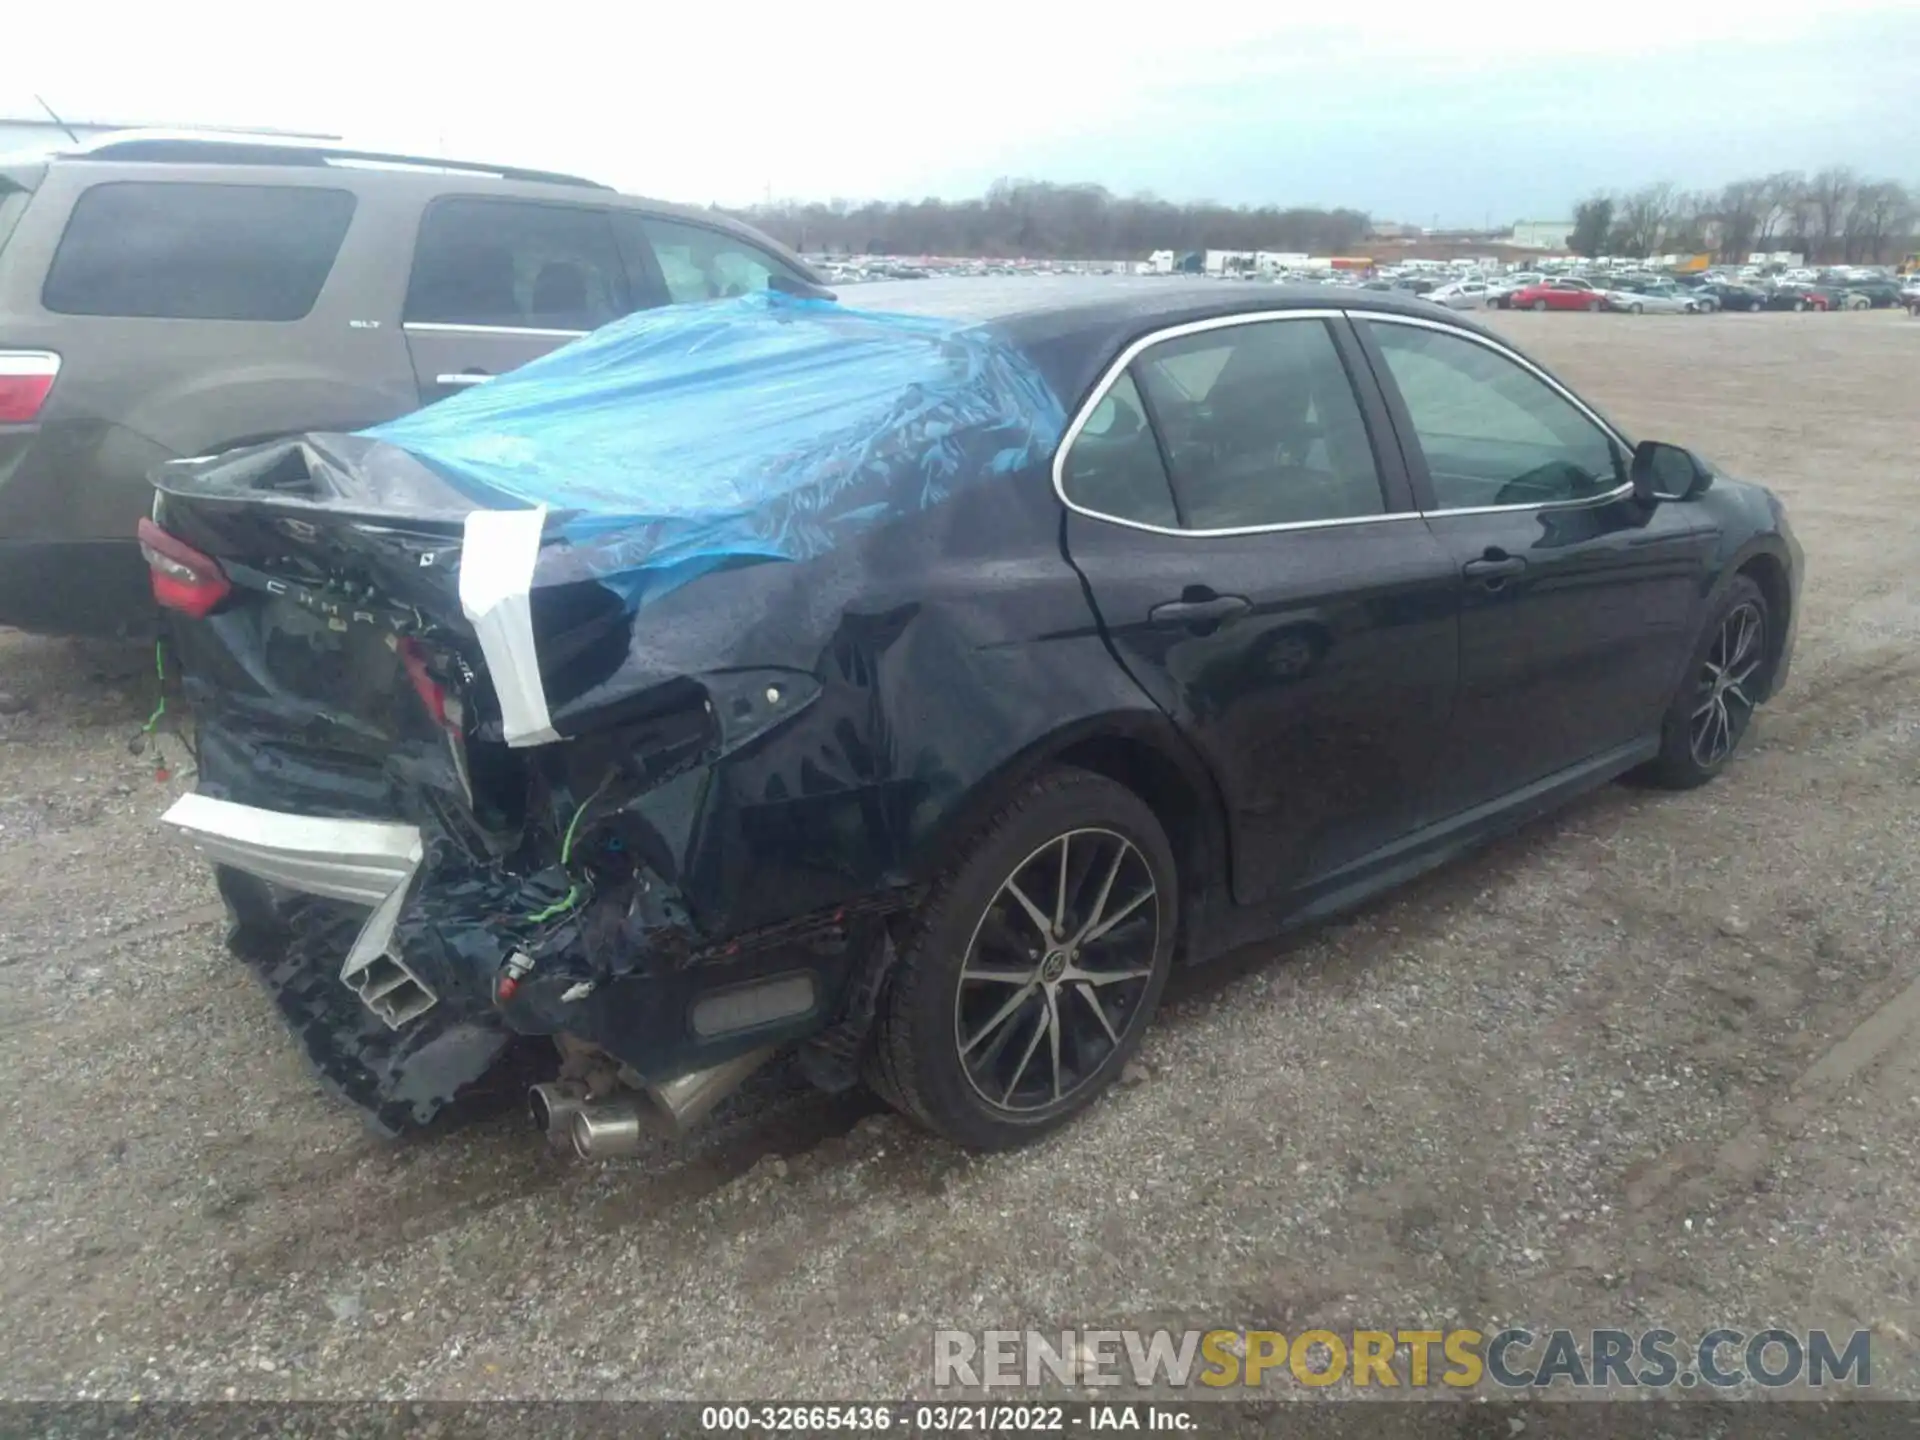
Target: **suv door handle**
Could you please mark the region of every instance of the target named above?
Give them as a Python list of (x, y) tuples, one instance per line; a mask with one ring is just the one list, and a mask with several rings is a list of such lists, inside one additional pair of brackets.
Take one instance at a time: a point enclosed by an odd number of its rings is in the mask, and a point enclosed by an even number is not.
[(435, 383), (444, 386), (467, 386), (477, 384), (494, 378), (490, 373), (479, 371), (469, 371), (465, 372), (441, 374), (435, 377)]
[(1253, 607), (1246, 597), (1230, 595), (1164, 602), (1150, 609), (1150, 618), (1155, 624), (1188, 626), (1221, 622), (1248, 612)]
[(1463, 567), (1463, 574), (1470, 579), (1478, 580), (1489, 588), (1499, 588), (1508, 579), (1524, 573), (1528, 564), (1523, 558), (1501, 554), (1495, 555), (1490, 554), (1482, 558), (1467, 562)]

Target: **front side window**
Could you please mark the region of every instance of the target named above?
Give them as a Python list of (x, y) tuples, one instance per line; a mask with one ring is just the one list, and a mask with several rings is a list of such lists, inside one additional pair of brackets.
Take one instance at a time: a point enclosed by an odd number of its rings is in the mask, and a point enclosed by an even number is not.
[(309, 313), (334, 263), (356, 206), (351, 192), (325, 188), (187, 183), (109, 182), (86, 189), (75, 204), (43, 285), (42, 302), (49, 311), (75, 315), (251, 321), (294, 321)]
[(1625, 481), (1625, 464), (1617, 444), (1595, 422), (1531, 370), (1484, 344), (1439, 330), (1380, 321), (1367, 321), (1405, 405), (1427, 464), (1438, 510), (1577, 501), (1611, 493)]
[(637, 228), (654, 254), (670, 304), (736, 297), (766, 290), (773, 275), (805, 284), (792, 269), (773, 255), (722, 231), (643, 215), (620, 217), (624, 226)]
[(1133, 378), (1124, 372), (1095, 406), (1068, 450), (1062, 473), (1063, 491), (1075, 505), (1100, 516), (1171, 529), (1179, 525), (1162, 459)]
[(1168, 457), (1175, 492), (1188, 529), (1233, 529), (1325, 521), (1382, 514), (1386, 506), (1371, 445), (1352, 385), (1325, 323), (1318, 319), (1264, 321), (1223, 327), (1163, 342), (1143, 352), (1132, 367)]
[(434, 202), (423, 217), (403, 318), (410, 322), (579, 331), (593, 330), (625, 313), (625, 276), (607, 214), (599, 210), (521, 202), (459, 198)]

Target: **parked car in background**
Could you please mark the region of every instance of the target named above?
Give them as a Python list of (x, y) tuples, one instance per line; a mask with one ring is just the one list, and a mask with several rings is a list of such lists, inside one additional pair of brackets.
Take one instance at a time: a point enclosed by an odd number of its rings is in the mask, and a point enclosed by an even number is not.
[(197, 785), (166, 817), (215, 861), (238, 959), (258, 972), (333, 1085), (390, 1129), (424, 1122), (525, 1036), (553, 1067), (532, 1108), (584, 1157), (634, 1153), (651, 1115), (686, 1125), (779, 1050), (828, 1089), (867, 1077), (893, 1106), (965, 1146), (1000, 1149), (1055, 1131), (1117, 1079), (1153, 1017), (1170, 970), (1359, 901), (1632, 769), (1682, 790), (1719, 776), (1790, 667), (1802, 558), (1776, 498), (1671, 445), (1631, 439), (1537, 363), (1471, 322), (1398, 295), (1275, 287), (1083, 278), (876, 283), (856, 311), (771, 297), (634, 314), (529, 369), (360, 437), (317, 435), (163, 469), (146, 538), (196, 711)]
[(1618, 282), (1618, 288), (1609, 288), (1603, 292), (1606, 308), (1627, 313), (1682, 314), (1699, 313), (1705, 306), (1705, 298), (1688, 293), (1670, 281), (1627, 281)]
[(1729, 281), (1710, 281), (1700, 287), (1700, 291), (1711, 294), (1719, 310), (1752, 312), (1766, 308), (1768, 293), (1755, 287)]
[(1507, 299), (1506, 309), (1600, 311), (1605, 305), (1605, 296), (1593, 283), (1579, 278), (1566, 277), (1545, 280), (1513, 292)]
[(1843, 280), (1834, 286), (1842, 295), (1841, 309), (1886, 309), (1901, 302), (1901, 288), (1889, 280)]
[(1841, 287), (1850, 295), (1864, 298), (1870, 308), (1888, 308), (1901, 304), (1901, 291), (1899, 286), (1887, 279), (1866, 278), (1846, 280)]
[(1489, 287), (1486, 282), (1475, 280), (1460, 280), (1441, 285), (1429, 293), (1425, 298), (1454, 310), (1470, 310), (1484, 308), (1489, 304)]
[(768, 236), (710, 213), (630, 198), (579, 177), (431, 158), (370, 154), (287, 139), (121, 131), (30, 162), (0, 165), (0, 624), (55, 633), (114, 633), (155, 623), (145, 566), (132, 535), (152, 501), (147, 473), (165, 461), (315, 428), (346, 431), (392, 418), (505, 372), (617, 317), (648, 307), (775, 289), (824, 296), (817, 273)]
[(1518, 272), (1488, 282), (1487, 295), (1487, 305), (1491, 308), (1508, 309), (1512, 294), (1540, 282), (1546, 277), (1537, 272)]
[(1824, 311), (1834, 308), (1834, 293), (1819, 287), (1802, 283), (1777, 285), (1769, 294), (1765, 306), (1770, 310), (1804, 311), (1815, 310)]

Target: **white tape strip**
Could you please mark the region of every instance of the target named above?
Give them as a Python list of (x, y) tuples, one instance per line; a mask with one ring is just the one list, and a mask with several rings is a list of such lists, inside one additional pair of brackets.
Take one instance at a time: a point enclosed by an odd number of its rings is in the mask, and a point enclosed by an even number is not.
[(547, 512), (543, 506), (532, 510), (474, 511), (466, 518), (458, 588), (464, 613), (476, 629), (500, 706), (506, 741), (511, 746), (529, 746), (557, 740), (539, 672), (530, 612), (530, 589)]

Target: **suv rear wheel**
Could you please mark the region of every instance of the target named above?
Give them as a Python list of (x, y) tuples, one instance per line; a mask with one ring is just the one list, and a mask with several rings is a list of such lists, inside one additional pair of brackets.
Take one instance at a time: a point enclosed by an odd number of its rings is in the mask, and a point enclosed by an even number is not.
[(892, 977), (868, 1078), (892, 1105), (966, 1147), (992, 1150), (1027, 1143), (1059, 1127), (1115, 1080), (1140, 1041), (1167, 979), (1177, 922), (1177, 879), (1171, 848), (1154, 814), (1137, 795), (1104, 776), (1063, 768), (1038, 777), (989, 822), (928, 896)]

